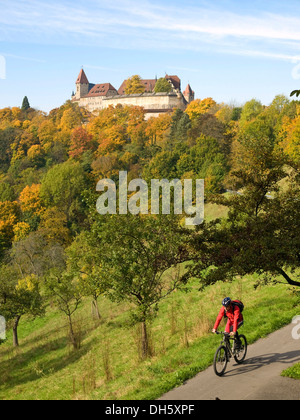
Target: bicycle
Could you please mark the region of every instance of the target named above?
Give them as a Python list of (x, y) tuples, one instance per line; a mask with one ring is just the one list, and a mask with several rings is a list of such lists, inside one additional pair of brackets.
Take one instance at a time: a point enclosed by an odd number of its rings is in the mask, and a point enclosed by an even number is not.
[[(241, 364), (245, 359), (247, 352), (247, 341), (245, 335), (238, 335), (239, 341), (235, 337), (231, 337), (229, 333), (216, 331), (216, 334), (223, 334), (223, 339), (215, 354), (213, 366), (214, 366), (214, 371), (217, 376), (223, 376), (225, 372), (229, 360), (233, 357), (237, 364)], [(230, 340), (233, 340), (233, 344), (231, 348)]]

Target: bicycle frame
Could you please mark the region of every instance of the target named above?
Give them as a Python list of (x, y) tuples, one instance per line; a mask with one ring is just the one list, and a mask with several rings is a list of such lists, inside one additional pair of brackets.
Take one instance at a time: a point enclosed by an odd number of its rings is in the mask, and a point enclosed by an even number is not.
[[(225, 345), (226, 348), (230, 357), (234, 357), (235, 345), (235, 337), (231, 337), (229, 333), (224, 332), (220, 332), (216, 331), (216, 334), (222, 334), (223, 336), (223, 338), (221, 342), (221, 345)], [(231, 348), (230, 341), (231, 340), (233, 340), (234, 341), (233, 348)]]

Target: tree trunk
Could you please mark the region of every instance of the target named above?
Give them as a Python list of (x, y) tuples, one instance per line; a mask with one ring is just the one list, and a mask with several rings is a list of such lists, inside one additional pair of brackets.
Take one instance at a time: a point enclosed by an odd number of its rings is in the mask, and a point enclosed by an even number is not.
[(13, 327), (13, 345), (14, 347), (18, 347), (19, 346), (18, 335), (18, 331), (17, 331), (19, 323), (21, 316), (17, 316), (14, 322)]
[(146, 359), (148, 357), (149, 353), (149, 344), (148, 333), (147, 328), (146, 321), (143, 321), (141, 325), (141, 337), (142, 355), (142, 359)]
[(92, 317), (95, 319), (99, 320), (101, 319), (101, 315), (99, 309), (97, 299), (93, 299), (92, 302)]
[(69, 325), (69, 333), (70, 339), (74, 349), (75, 351), (78, 347), (78, 346), (75, 335), (73, 328), (72, 320), (71, 315), (68, 315)]

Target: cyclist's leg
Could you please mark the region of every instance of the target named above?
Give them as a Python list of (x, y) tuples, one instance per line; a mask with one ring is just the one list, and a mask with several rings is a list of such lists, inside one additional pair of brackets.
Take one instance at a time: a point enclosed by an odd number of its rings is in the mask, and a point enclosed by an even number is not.
[(242, 325), (243, 327), (244, 321), (242, 321), (238, 323), (237, 328), (236, 337), (238, 338), (239, 337), (238, 330)]
[(233, 325), (229, 319), (228, 320), (225, 328), (225, 332), (228, 333), (232, 332)]
[(238, 330), (242, 325), (243, 327), (244, 322), (242, 321), (238, 323), (236, 335), (236, 339), (238, 344), (241, 344), (238, 332)]

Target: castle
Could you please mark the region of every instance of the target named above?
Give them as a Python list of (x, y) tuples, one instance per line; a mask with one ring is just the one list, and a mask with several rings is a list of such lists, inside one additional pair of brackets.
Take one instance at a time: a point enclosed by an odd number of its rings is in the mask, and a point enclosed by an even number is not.
[(117, 91), (110, 83), (94, 84), (89, 83), (88, 78), (82, 68), (76, 81), (76, 93), (73, 94), (72, 101), (77, 103), (91, 112), (109, 107), (111, 105), (115, 106), (119, 104), (124, 105), (142, 106), (145, 110), (145, 118), (147, 119), (153, 116), (157, 116), (163, 113), (169, 112), (176, 108), (184, 110), (189, 103), (194, 99), (194, 93), (188, 83), (184, 92), (181, 92), (181, 82), (178, 76), (172, 76), (166, 75), (165, 77), (172, 87), (170, 93), (155, 93), (154, 90), (157, 79), (150, 79), (140, 80), (145, 87), (145, 93), (126, 95), (125, 93), (126, 79)]

